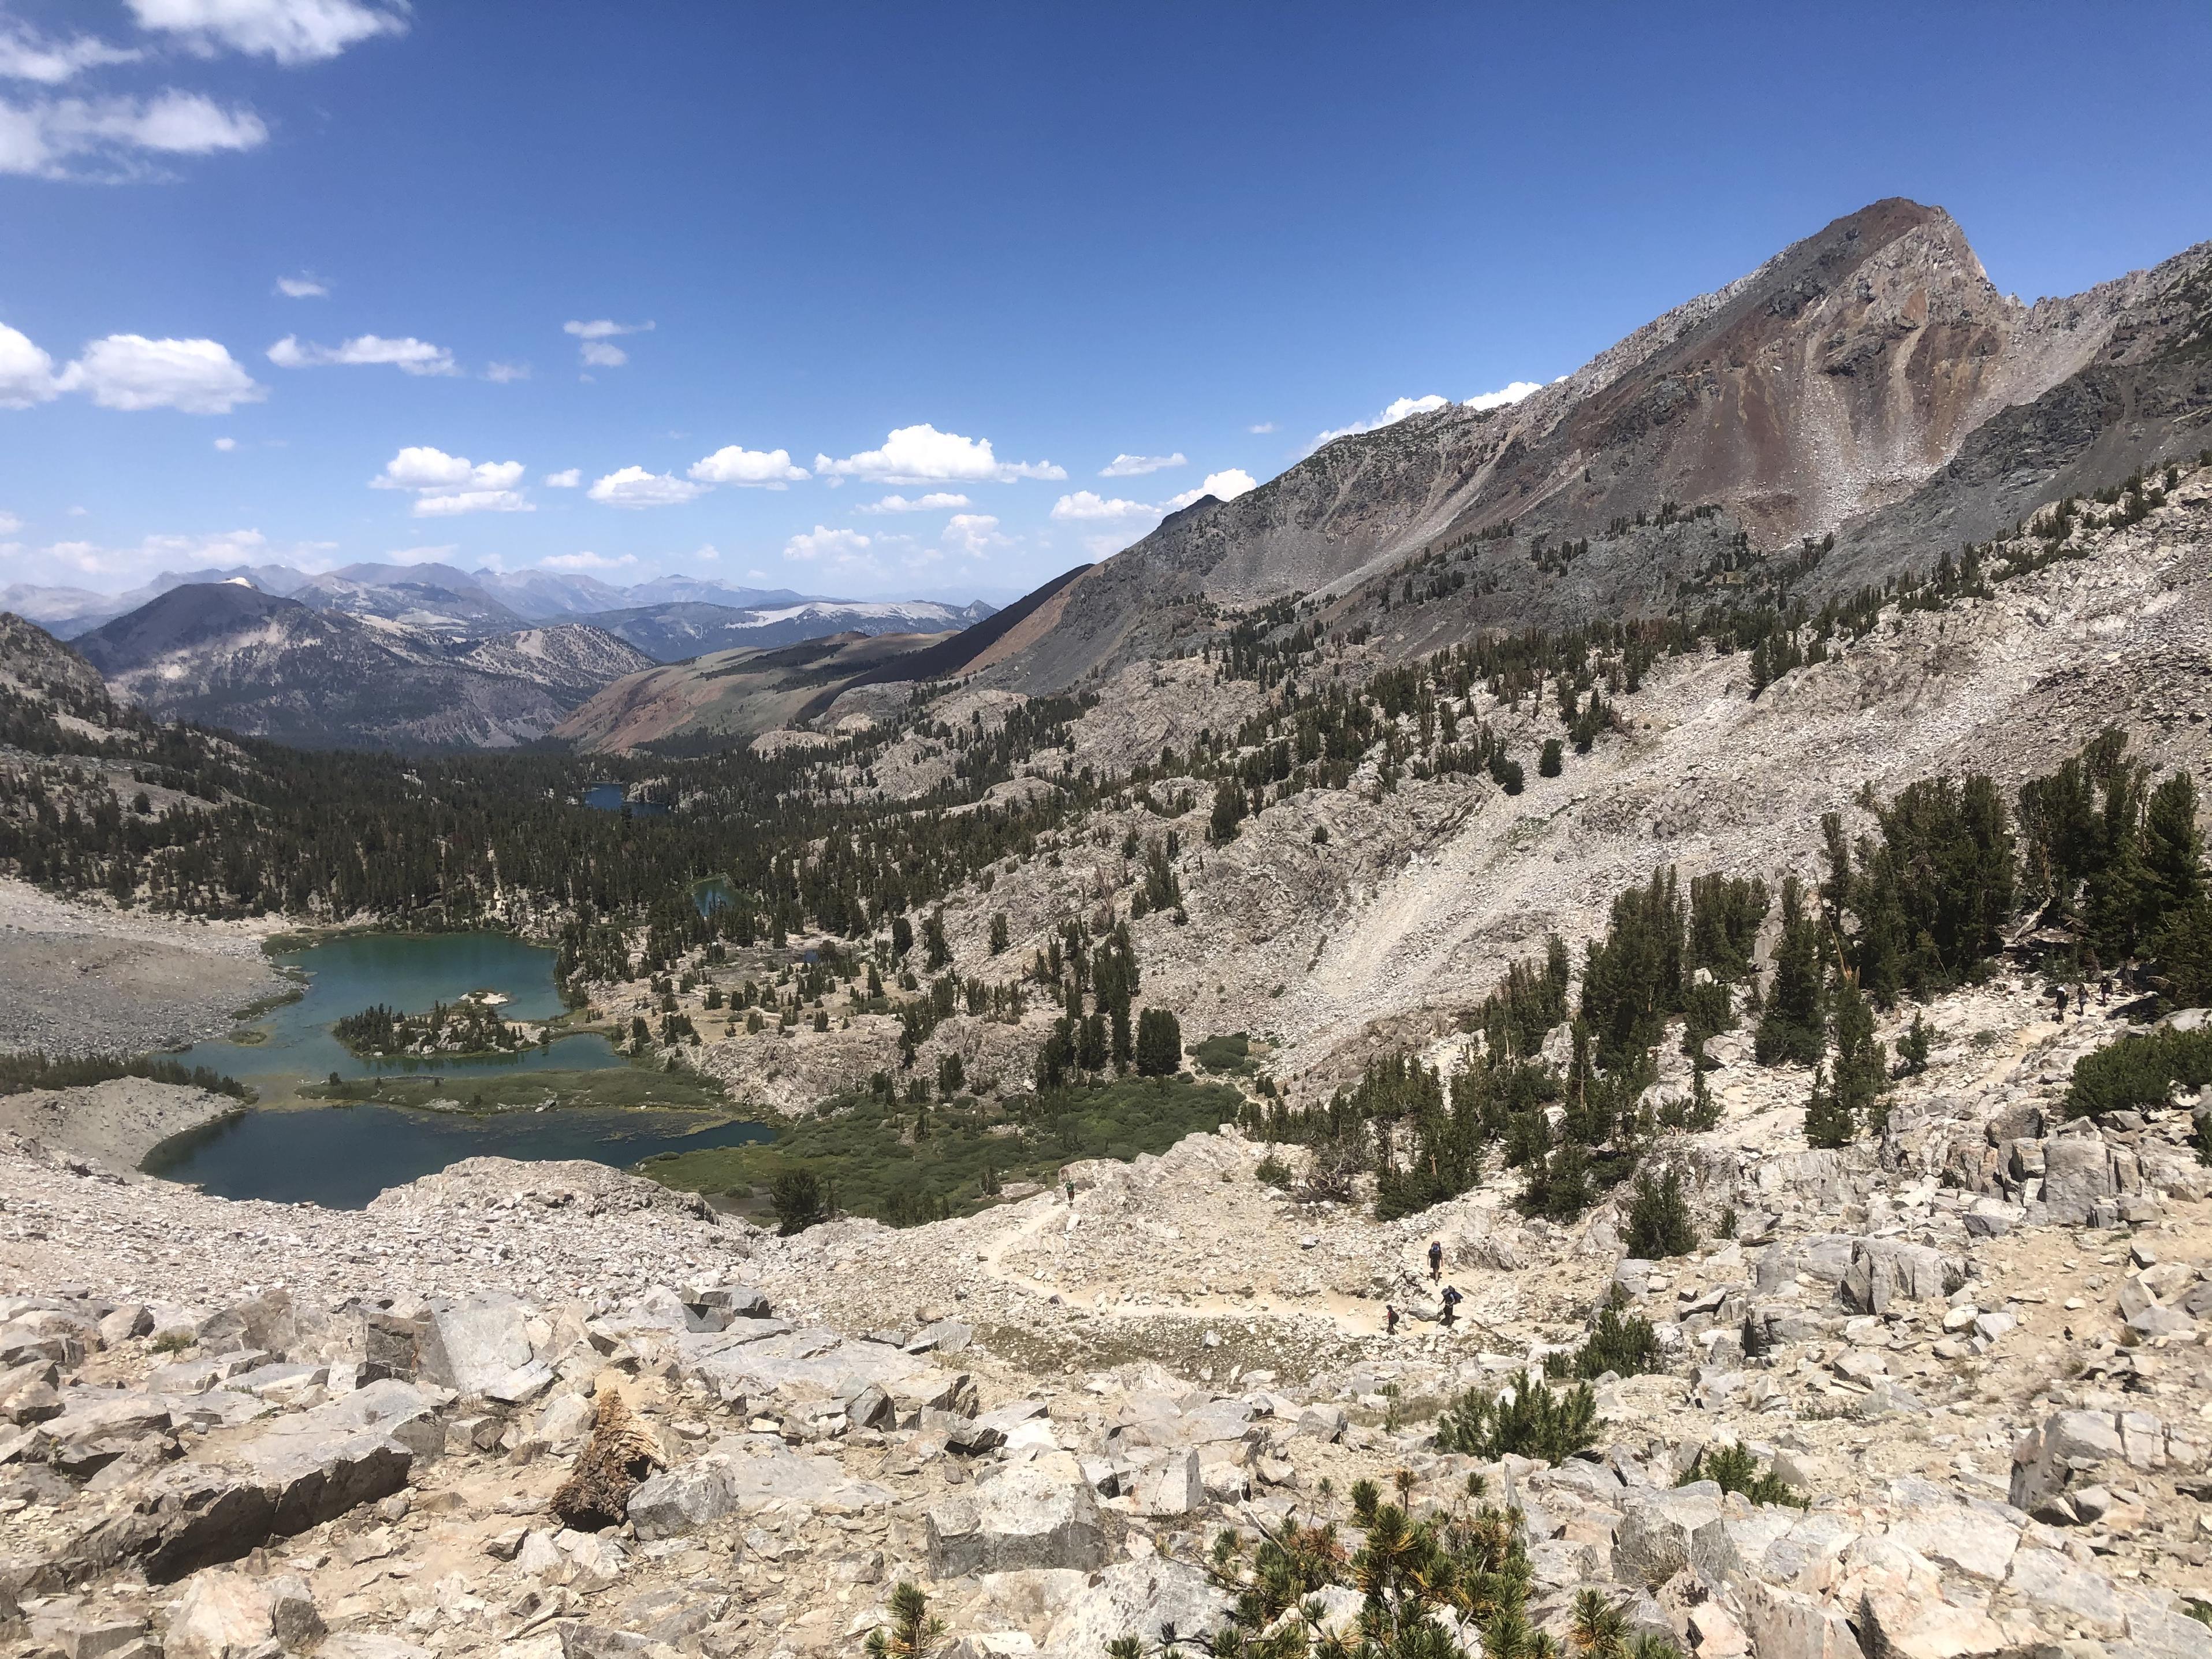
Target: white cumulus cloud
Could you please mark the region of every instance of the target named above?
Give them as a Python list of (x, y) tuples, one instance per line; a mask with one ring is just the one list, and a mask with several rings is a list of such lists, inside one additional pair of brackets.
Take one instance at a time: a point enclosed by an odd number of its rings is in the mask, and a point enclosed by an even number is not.
[(1377, 429), (1388, 426), (1414, 414), (1429, 412), (1447, 407), (1450, 401), (1439, 394), (1428, 394), (1415, 398), (1400, 398), (1390, 403), (1376, 417), (1318, 433), (1307, 447), (1308, 453), (1339, 438)]
[(563, 331), (580, 339), (580, 360), (589, 368), (620, 368), (629, 362), (627, 351), (609, 343), (612, 337), (650, 331), (657, 326), (652, 320), (639, 324), (623, 324), (606, 318), (591, 320), (569, 320), (563, 324)]
[(1209, 495), (1226, 502), (1258, 487), (1256, 482), (1249, 473), (1241, 469), (1232, 468), (1208, 475), (1199, 487), (1170, 498), (1164, 507), (1170, 511), (1179, 511)]
[(688, 471), (688, 477), (701, 483), (782, 488), (788, 483), (805, 479), (810, 476), (805, 468), (793, 465), (787, 451), (780, 448), (769, 452), (755, 452), (733, 445), (726, 446), (694, 464)]
[(132, 411), (169, 408), (192, 414), (228, 414), (238, 404), (262, 401), (268, 390), (252, 380), (221, 343), (210, 339), (154, 338), (123, 333), (94, 341), (54, 380), (57, 390), (85, 392), (100, 407)]
[(1051, 509), (1050, 517), (1060, 520), (1105, 520), (1161, 516), (1162, 509), (1147, 503), (1120, 498), (1103, 498), (1090, 490), (1080, 490), (1060, 497)]
[(1140, 477), (1158, 471), (1188, 465), (1187, 457), (1179, 451), (1169, 456), (1143, 456), (1123, 453), (1118, 454), (1098, 475), (1103, 477)]
[(830, 528), (817, 524), (811, 532), (798, 533), (787, 540), (782, 553), (787, 559), (802, 562), (826, 561), (832, 563), (866, 562), (860, 557), (872, 544), (870, 536), (846, 528)]
[(947, 524), (939, 539), (945, 545), (973, 558), (987, 558), (990, 548), (1012, 545), (1012, 539), (1000, 532), (1000, 520), (994, 515), (963, 513), (955, 514)]
[(855, 477), (878, 483), (910, 484), (941, 482), (1011, 482), (1018, 478), (1063, 480), (1065, 470), (1049, 462), (1025, 463), (998, 461), (989, 441), (939, 431), (927, 422), (893, 430), (881, 447), (836, 460), (823, 453), (816, 458), (815, 471), (830, 478)]
[(0, 536), (14, 535), (23, 528), (23, 521), (15, 514), (0, 510)]
[(267, 141), (268, 130), (258, 116), (246, 108), (227, 109), (203, 94), (170, 88), (149, 98), (127, 97), (40, 99), (21, 104), (0, 97), (0, 173), (58, 179), (110, 179), (147, 176), (146, 155), (192, 155), (250, 149)]
[(633, 465), (602, 477), (591, 486), (587, 493), (591, 500), (618, 507), (641, 508), (679, 504), (690, 501), (702, 493), (705, 486), (680, 480), (668, 474), (654, 474)]
[(137, 50), (111, 46), (94, 37), (79, 35), (65, 40), (46, 39), (0, 18), (0, 77), (51, 86), (63, 84), (88, 69), (137, 61), (143, 55)]
[(279, 277), (276, 284), (276, 291), (284, 296), (297, 299), (327, 296), (330, 290), (326, 283), (304, 273), (300, 276)]
[(1254, 434), (1271, 434), (1277, 430), (1276, 423), (1273, 422), (1265, 422), (1250, 425), (1246, 430)]
[(520, 489), (526, 468), (520, 461), (476, 463), (429, 446), (404, 447), (371, 483), (371, 487), (414, 491), (413, 515), (419, 517), (445, 517), (478, 512), (528, 512), (535, 508)]
[(417, 497), (412, 510), (416, 517), (452, 516), (480, 512), (534, 512), (534, 505), (520, 492), (506, 489), (473, 489), (445, 494), (428, 494)]
[(36, 550), (32, 560), (54, 574), (126, 579), (152, 571), (278, 560), (301, 570), (316, 571), (329, 568), (336, 544), (313, 541), (276, 545), (258, 530), (242, 529), (225, 532), (147, 535), (135, 546), (111, 547), (87, 540), (59, 541)]
[(220, 453), (229, 453), (234, 451), (237, 446), (237, 441), (234, 437), (225, 436), (214, 439), (214, 446)]
[[(1437, 393), (1414, 398), (1400, 398), (1391, 402), (1376, 417), (1317, 434), (1304, 451), (1308, 454), (1335, 439), (1384, 428), (1413, 415), (1430, 412), (1451, 406), (1451, 401)], [(1460, 405), (1481, 411), (1510, 405), (1541, 389), (1538, 382), (1516, 381), (1499, 390), (1477, 394)]]
[(484, 374), (484, 379), (496, 384), (507, 384), (529, 380), (532, 370), (527, 363), (516, 363), (495, 361), (488, 363)]
[(541, 568), (562, 571), (611, 570), (635, 565), (637, 556), (628, 553), (612, 556), (603, 556), (593, 551), (585, 550), (569, 554), (550, 556), (539, 561)]
[(1513, 404), (1542, 389), (1540, 383), (1528, 381), (1515, 381), (1497, 391), (1478, 394), (1466, 400), (1463, 405), (1480, 411)]
[(379, 36), (403, 34), (409, 25), (405, 4), (380, 5), (360, 0), (127, 0), (131, 10), (142, 28), (173, 36), (189, 50), (208, 56), (223, 49), (269, 58), (282, 64), (295, 65), (327, 60), (362, 41)]
[(0, 324), (0, 408), (21, 409), (53, 398), (59, 392), (52, 357), (18, 330)]
[(580, 487), (582, 481), (580, 468), (570, 468), (544, 476), (543, 483), (548, 487), (570, 489)]
[(932, 492), (910, 499), (897, 494), (888, 495), (878, 501), (858, 507), (855, 510), (863, 514), (881, 514), (964, 508), (972, 505), (970, 498), (963, 493)]
[(334, 348), (310, 343), (303, 344), (289, 334), (268, 349), (267, 357), (279, 367), (295, 369), (320, 366), (392, 366), (414, 375), (452, 375), (458, 372), (451, 350), (411, 337), (392, 338), (367, 334), (347, 341)]

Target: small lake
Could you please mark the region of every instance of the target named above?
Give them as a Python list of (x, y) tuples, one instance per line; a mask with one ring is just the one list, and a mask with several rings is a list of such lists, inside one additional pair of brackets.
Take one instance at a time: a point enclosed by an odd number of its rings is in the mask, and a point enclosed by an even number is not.
[(695, 907), (702, 919), (733, 902), (734, 894), (726, 878), (716, 875), (693, 884), (692, 892)]
[(583, 805), (597, 810), (617, 812), (627, 811), (634, 817), (654, 817), (665, 815), (668, 809), (664, 804), (649, 800), (628, 799), (625, 785), (609, 782), (587, 787), (581, 793)]
[(523, 1160), (583, 1159), (625, 1167), (662, 1153), (706, 1150), (772, 1139), (774, 1130), (759, 1124), (715, 1121), (711, 1115), (684, 1112), (562, 1109), (483, 1114), (428, 1111), (363, 1103), (293, 1110), (250, 1110), (224, 1122), (166, 1142), (145, 1164), (148, 1173), (195, 1183), (219, 1196), (359, 1209), (386, 1188), (410, 1182), (468, 1158), (492, 1156)]
[(729, 1121), (716, 1111), (592, 1105), (479, 1112), (425, 1109), (375, 1103), (293, 1105), (301, 1085), (323, 1083), (334, 1071), (345, 1079), (411, 1075), (452, 1082), (451, 1097), (467, 1098), (469, 1079), (527, 1073), (591, 1073), (628, 1064), (598, 1033), (568, 1036), (515, 1055), (441, 1061), (412, 1057), (370, 1062), (351, 1054), (331, 1033), (337, 1019), (379, 1004), (411, 1013), (481, 989), (504, 994), (503, 1017), (532, 1022), (562, 1013), (552, 951), (500, 933), (346, 935), (275, 957), (279, 966), (306, 975), (302, 997), (271, 1011), (258, 1023), (264, 1042), (202, 1042), (177, 1056), (186, 1066), (205, 1065), (253, 1086), (265, 1107), (163, 1145), (147, 1162), (148, 1172), (196, 1183), (221, 1196), (358, 1208), (380, 1192), (475, 1156), (527, 1159), (588, 1159), (624, 1168), (663, 1152), (710, 1149), (773, 1138), (769, 1127)]
[(280, 967), (308, 974), (304, 997), (272, 1011), (261, 1024), (268, 1038), (257, 1045), (215, 1041), (195, 1045), (179, 1057), (185, 1066), (205, 1065), (258, 1088), (264, 1099), (289, 1097), (301, 1082), (322, 1082), (334, 1071), (345, 1079), (422, 1072), (456, 1074), (540, 1070), (586, 1071), (626, 1063), (595, 1033), (568, 1036), (513, 1056), (441, 1061), (410, 1057), (371, 1061), (354, 1056), (331, 1033), (335, 1021), (380, 1003), (406, 1013), (421, 1012), (479, 989), (497, 991), (510, 999), (499, 1011), (507, 1019), (538, 1021), (562, 1013), (551, 951), (500, 933), (462, 933), (424, 935), (362, 934), (338, 938), (274, 958)]

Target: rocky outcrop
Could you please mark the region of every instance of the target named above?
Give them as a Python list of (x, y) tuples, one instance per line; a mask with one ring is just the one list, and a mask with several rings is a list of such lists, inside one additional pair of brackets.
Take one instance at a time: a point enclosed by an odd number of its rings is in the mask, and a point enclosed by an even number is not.
[(1008, 1468), (987, 1482), (978, 1481), (972, 1493), (954, 1493), (930, 1508), (927, 1516), (929, 1575), (939, 1580), (988, 1572), (1044, 1569), (1094, 1571), (1111, 1559), (1109, 1538), (1090, 1485), (1073, 1457), (1054, 1452)]

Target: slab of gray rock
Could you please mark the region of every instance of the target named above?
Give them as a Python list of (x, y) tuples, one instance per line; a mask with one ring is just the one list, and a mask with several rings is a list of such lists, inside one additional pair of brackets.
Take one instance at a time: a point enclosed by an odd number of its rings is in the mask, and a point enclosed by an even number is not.
[(925, 1516), (929, 1576), (941, 1580), (985, 1572), (1053, 1568), (1093, 1571), (1105, 1565), (1111, 1552), (1107, 1530), (1092, 1491), (1073, 1456), (1054, 1452), (1006, 1468), (994, 1477), (933, 1504)]
[(2041, 1197), (2045, 1221), (2054, 1224), (2079, 1225), (2087, 1223), (2100, 1202), (2111, 1200), (2119, 1192), (2110, 1152), (2102, 1138), (2094, 1132), (2054, 1134), (2044, 1145), (2045, 1169)]
[(2004, 1587), (2015, 1596), (2039, 1612), (2056, 1615), (2094, 1635), (2113, 1638), (2125, 1633), (2126, 1618), (2112, 1582), (2102, 1574), (2076, 1563), (2058, 1551), (2033, 1546), (2015, 1552)]
[(419, 1335), (419, 1376), (467, 1397), (484, 1396), (531, 1362), (533, 1358), (526, 1326), (535, 1310), (514, 1297), (501, 1294), (486, 1294), (431, 1309)]
[(946, 1443), (949, 1449), (973, 1455), (1003, 1446), (1012, 1431), (1021, 1425), (1045, 1413), (1043, 1403), (1028, 1399), (1007, 1402), (970, 1419), (956, 1419), (947, 1430)]
[(1685, 1568), (1694, 1565), (1711, 1582), (1717, 1583), (1741, 1571), (1723, 1523), (1725, 1512), (1716, 1489), (1703, 1481), (1688, 1487), (1626, 1492), (1621, 1501), (1622, 1521), (1614, 1535), (1613, 1554), (1613, 1576), (1620, 1582), (1655, 1590)]
[(1155, 1555), (1142, 1560), (1116, 1563), (1100, 1571), (1061, 1607), (1048, 1629), (1041, 1650), (1055, 1659), (1095, 1659), (1111, 1641), (1126, 1635), (1140, 1636), (1148, 1650), (1168, 1627), (1182, 1638), (1211, 1633), (1224, 1622), (1230, 1611), (1230, 1599), (1211, 1583), (1199, 1567)]
[(726, 1461), (708, 1458), (652, 1476), (631, 1492), (626, 1511), (641, 1540), (650, 1541), (688, 1534), (732, 1511), (738, 1503)]
[(760, 1455), (737, 1450), (729, 1454), (726, 1474), (735, 1506), (744, 1508), (776, 1500), (805, 1504), (827, 1512), (862, 1513), (878, 1510), (895, 1502), (894, 1494), (883, 1486), (850, 1475), (836, 1457), (811, 1455), (779, 1449)]
[(2065, 1495), (2080, 1478), (2105, 1462), (2125, 1461), (2126, 1450), (2118, 1425), (2112, 1413), (2066, 1410), (2054, 1413), (2021, 1438), (2014, 1448), (2008, 1496), (2012, 1506), (2050, 1524), (2072, 1525), (2080, 1519)]
[[(1888, 1527), (1888, 1537), (1938, 1564), (1975, 1579), (1994, 1583), (2004, 1581), (2021, 1538), (2021, 1526), (1990, 1510), (1947, 1499), (1938, 1492), (1892, 1494), (1899, 1511)], [(1916, 1489), (1928, 1484), (1914, 1481)]]

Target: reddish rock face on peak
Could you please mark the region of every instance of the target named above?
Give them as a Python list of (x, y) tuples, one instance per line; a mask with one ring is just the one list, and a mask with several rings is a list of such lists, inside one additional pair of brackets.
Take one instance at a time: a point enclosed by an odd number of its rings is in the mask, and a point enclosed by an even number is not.
[[(1897, 200), (1878, 204), (1795, 246), (1741, 285), (1702, 325), (1572, 407), (1527, 467), (1510, 469), (1511, 488), (1545, 493), (1582, 517), (1654, 510), (1664, 501), (1723, 503), (1759, 539), (1774, 544), (1815, 532), (1907, 493), (1951, 456), (1967, 431), (2007, 400), (2027, 307), (1996, 293), (1954, 222), (1942, 211)], [(1602, 458), (1606, 477), (1584, 485), (1573, 474)]]

